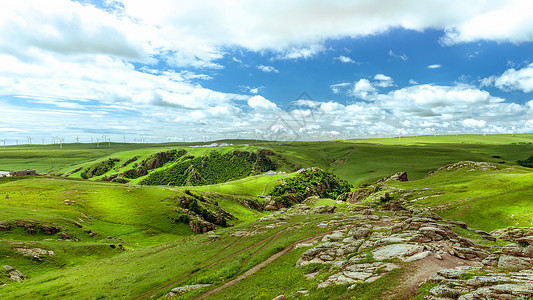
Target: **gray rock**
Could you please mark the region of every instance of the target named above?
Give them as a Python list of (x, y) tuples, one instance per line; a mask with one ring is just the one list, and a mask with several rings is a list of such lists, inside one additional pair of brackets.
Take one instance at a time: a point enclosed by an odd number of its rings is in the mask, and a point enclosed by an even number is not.
[(508, 269), (529, 269), (533, 268), (533, 259), (530, 258), (514, 256), (504, 254), (500, 256), (498, 263), (498, 267)]
[(352, 228), (348, 233), (348, 235), (350, 235), (357, 239), (361, 239), (367, 237), (370, 233), (371, 232), (369, 228), (363, 227)]
[(456, 269), (443, 269), (438, 271), (437, 270), (437, 274), (443, 277), (453, 279), (457, 278), (462, 274), (462, 270)]
[(4, 265), (3, 267), (6, 271), (10, 272), (8, 271), (12, 271), (16, 269), (8, 265)]
[(472, 287), (479, 287), (491, 285), (494, 285), (502, 283), (507, 283), (511, 282), (510, 278), (505, 277), (501, 276), (474, 276), (474, 277), (466, 281), (466, 285)]
[(382, 260), (405, 255), (407, 252), (414, 248), (419, 246), (408, 244), (390, 244), (392, 245), (387, 245), (372, 251), (374, 259), (377, 260)]
[(206, 287), (211, 286), (211, 284), (197, 284), (193, 285), (187, 285), (179, 287), (174, 288), (170, 291), (172, 292), (182, 294), (193, 290), (200, 289)]

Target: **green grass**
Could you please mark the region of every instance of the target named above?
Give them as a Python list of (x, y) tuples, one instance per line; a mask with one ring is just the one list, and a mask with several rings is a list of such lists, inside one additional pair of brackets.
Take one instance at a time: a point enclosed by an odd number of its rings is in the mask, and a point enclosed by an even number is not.
[[(0, 288), (0, 299), (101, 299), (131, 299), (153, 290), (156, 298), (164, 295), (174, 286), (196, 283), (211, 283), (216, 287), (242, 273), (293, 242), (329, 230), (315, 226), (317, 222), (335, 217), (329, 214), (291, 217), (278, 227), (268, 229), (264, 226), (272, 222), (254, 221), (268, 213), (248, 209), (241, 202), (270, 191), (276, 182), (287, 175), (259, 175), (215, 185), (194, 187), (138, 186), (139, 178), (126, 184), (116, 184), (78, 179), (80, 172), (67, 179), (32, 176), (16, 178), (0, 178), (0, 221), (23, 219), (60, 225), (71, 235), (78, 237), (78, 242), (60, 240), (58, 236), (39, 233), (32, 235), (20, 227), (7, 231), (0, 231), (0, 264), (12, 265), (30, 277), (22, 284), (11, 284)], [(532, 226), (533, 214), (533, 171), (516, 165), (516, 161), (528, 158), (533, 153), (533, 134), (484, 136), (477, 135), (409, 137), (398, 139), (376, 139), (324, 142), (301, 142), (229, 141), (233, 143), (247, 143), (252, 146), (224, 147), (215, 150), (226, 152), (236, 149), (251, 151), (263, 147), (274, 150), (277, 154), (272, 158), (281, 163), (279, 170), (291, 171), (296, 167), (318, 167), (326, 169), (355, 185), (369, 183), (399, 171), (407, 171), (410, 181), (387, 183), (403, 191), (390, 193), (396, 197), (405, 197), (414, 206), (431, 209), (445, 218), (465, 221), (470, 227), (487, 231), (508, 226)], [(404, 269), (392, 272), (374, 283), (359, 285), (347, 292), (346, 286), (317, 289), (316, 284), (302, 278), (306, 268), (294, 269), (294, 264), (305, 249), (296, 249), (250, 277), (219, 293), (214, 298), (252, 299), (257, 298), (272, 298), (280, 294), (293, 298), (310, 299), (339, 298), (378, 299), (384, 290), (396, 285)], [(159, 151), (185, 148), (189, 144), (103, 144), (97, 149), (95, 144), (65, 144), (61, 151), (57, 145), (8, 146), (6, 150), (0, 149), (0, 165), (2, 170), (35, 169), (40, 173), (64, 173), (80, 166), (85, 167), (113, 156), (121, 160), (117, 165), (134, 156), (139, 156), (139, 161)], [(238, 218), (231, 222), (235, 227), (216, 229), (220, 239), (209, 241), (206, 235), (194, 235), (188, 225), (172, 223), (178, 194), (183, 193), (186, 188), (208, 196)], [(425, 180), (423, 175), (444, 165), (464, 160), (500, 162), (501, 171), (474, 171), (460, 170), (437, 173)], [(54, 251), (55, 255), (38, 261), (15, 252), (17, 246), (35, 247)], [(341, 210), (347, 207), (330, 199), (312, 199), (304, 203), (312, 206), (336, 204)], [(477, 233), (455, 228), (461, 234), (491, 246), (495, 243), (482, 241)], [(187, 148), (188, 154), (203, 156), (213, 148)], [(258, 231), (254, 236), (241, 237), (229, 235), (237, 230)], [(108, 246), (112, 243), (121, 243), (127, 248), (125, 252)], [(281, 231), (302, 221), (306, 223), (303, 228)], [(206, 289), (186, 294), (185, 298), (194, 298)], [(295, 294), (299, 289), (310, 289), (309, 296)], [(131, 168), (132, 164), (120, 170), (116, 169), (94, 179)], [(5, 274), (0, 274), (0, 284), (6, 281)], [(85, 229), (98, 234), (91, 238)], [(74, 222), (80, 222), (84, 228), (78, 228)], [(322, 277), (327, 276), (325, 267)]]
[(271, 191), (276, 181), (290, 175), (286, 174), (279, 174), (277, 175), (258, 175), (252, 176), (242, 179), (218, 184), (203, 186), (188, 187), (188, 189), (202, 191), (216, 192), (221, 193), (237, 195), (243, 195), (254, 196), (258, 195), (267, 194)]
[[(209, 242), (206, 235), (198, 235), (159, 245), (122, 253), (113, 257), (30, 278), (23, 284), (12, 284), (0, 289), (0, 298), (5, 299), (18, 299), (31, 297), (46, 299), (79, 299), (106, 298), (110, 299), (125, 298), (134, 298), (152, 289), (158, 295), (164, 294), (173, 286), (190, 283), (211, 282), (217, 285), (225, 279), (241, 273), (267, 258), (280, 249), (297, 240), (320, 233), (326, 230), (316, 227), (313, 221), (301, 229), (288, 230), (284, 229), (305, 220), (302, 215), (286, 222), (282, 226), (262, 231), (245, 239), (228, 235), (235, 230), (254, 230), (269, 223), (251, 223), (236, 228), (220, 229), (221, 239)], [(322, 215), (315, 215), (313, 220), (317, 222), (332, 216)], [(168, 284), (172, 285), (157, 293), (157, 289)], [(280, 232), (279, 236), (271, 241), (271, 236)], [(182, 283), (171, 284), (179, 279), (183, 279)], [(246, 252), (241, 250), (251, 246)], [(189, 276), (192, 272), (199, 269), (193, 275)]]
[(489, 231), (509, 226), (533, 226), (533, 203), (531, 199), (533, 188), (533, 174), (530, 170), (520, 167), (513, 167), (495, 171), (469, 171), (465, 169), (451, 171), (439, 172), (429, 178), (401, 183), (394, 183), (395, 186), (405, 189), (416, 189), (420, 191), (409, 196), (408, 200), (416, 200), (412, 204), (423, 207), (429, 207), (445, 218), (464, 221), (473, 228)]

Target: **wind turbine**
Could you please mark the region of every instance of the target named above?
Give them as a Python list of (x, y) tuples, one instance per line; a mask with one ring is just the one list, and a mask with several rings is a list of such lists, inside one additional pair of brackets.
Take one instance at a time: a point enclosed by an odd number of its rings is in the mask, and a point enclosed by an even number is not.
[(3, 141), (4, 149), (5, 151), (5, 149), (6, 145), (5, 147), (6, 139), (1, 140)]
[(76, 143), (79, 143), (79, 136), (77, 136), (76, 139)]
[(62, 148), (62, 146), (64, 142), (64, 138), (58, 138), (60, 137), (56, 138), (59, 140), (60, 148), (61, 150)]
[(32, 138), (29, 136), (27, 137), (28, 143), (31, 147), (31, 142)]
[(100, 139), (96, 138), (96, 143), (98, 149), (99, 147), (99, 140)]

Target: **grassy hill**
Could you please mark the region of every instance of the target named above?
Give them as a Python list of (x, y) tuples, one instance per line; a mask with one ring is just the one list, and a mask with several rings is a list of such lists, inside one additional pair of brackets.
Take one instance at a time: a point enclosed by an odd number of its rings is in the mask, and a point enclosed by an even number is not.
[[(331, 172), (354, 186), (353, 192), (360, 186), (371, 184), (372, 192), (360, 204), (379, 206), (385, 193), (414, 210), (435, 212), (444, 218), (466, 222), (471, 228), (488, 231), (509, 226), (532, 226), (533, 212), (533, 170), (517, 165), (517, 160), (524, 160), (533, 155), (533, 135), (501, 135), (489, 136), (464, 135), (460, 136), (430, 136), (320, 142), (230, 141), (244, 146), (216, 147), (194, 147), (190, 144), (101, 144), (99, 149), (93, 144), (65, 144), (61, 150), (58, 145), (9, 146), (0, 150), (0, 170), (31, 168), (49, 176), (29, 176), (14, 178), (0, 178), (0, 265), (11, 265), (28, 277), (23, 283), (13, 283), (0, 271), (0, 299), (122, 299), (162, 297), (175, 285), (208, 283), (214, 286), (185, 294), (184, 299), (191, 299), (242, 274), (295, 242), (320, 235), (335, 229), (342, 215), (313, 213), (279, 215), (258, 209), (252, 205), (265, 205), (270, 200), (255, 196), (270, 194), (279, 183), (295, 175), (290, 172), (300, 168), (318, 167)], [(313, 269), (294, 269), (295, 262), (308, 248), (292, 250), (261, 271), (221, 293), (218, 297), (271, 298), (286, 291), (298, 298), (296, 290), (312, 289), (311, 299), (330, 297), (349, 297), (375, 299), (377, 291), (398, 284), (408, 267), (392, 272), (383, 280), (352, 290), (344, 286), (324, 290), (313, 287), (313, 283), (303, 279), (303, 275)], [(204, 158), (215, 149), (222, 156), (236, 151), (255, 153), (260, 149), (268, 149), (279, 173), (275, 175), (259, 174), (216, 184), (184, 187), (164, 185), (141, 185), (140, 181), (157, 172), (163, 172), (184, 161), (185, 156)], [(223, 210), (234, 216), (229, 227), (216, 225), (214, 232), (207, 235), (196, 235), (187, 223), (175, 221), (184, 210), (183, 201), (191, 195), (198, 199), (205, 199), (204, 206)], [(161, 152), (184, 149), (187, 153), (173, 161), (169, 161), (124, 184), (105, 182), (99, 179), (136, 168), (143, 161)], [(88, 180), (81, 179), (82, 170), (111, 158), (119, 159), (111, 169)], [(425, 178), (428, 173), (450, 164), (466, 160), (493, 163), (496, 169), (480, 170), (471, 167), (442, 169)], [(308, 206), (335, 205), (345, 214), (351, 214), (355, 205), (316, 197), (305, 202)], [(407, 171), (409, 182), (389, 181), (378, 185), (374, 181), (400, 171)], [(275, 284), (280, 270), (287, 276), (287, 284)], [(36, 249), (46, 251), (36, 255), (23, 255)], [(467, 237), (474, 237), (476, 233), (464, 230)], [(65, 179), (65, 173), (82, 168)], [(120, 166), (133, 157), (137, 159), (124, 166)], [(329, 222), (334, 226), (317, 226)], [(253, 295), (245, 290), (255, 291)]]

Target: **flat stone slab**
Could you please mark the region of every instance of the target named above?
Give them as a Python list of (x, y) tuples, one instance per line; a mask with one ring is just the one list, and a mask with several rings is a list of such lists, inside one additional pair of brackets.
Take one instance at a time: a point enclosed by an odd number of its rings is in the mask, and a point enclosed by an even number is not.
[(377, 249), (373, 251), (372, 250), (373, 258), (376, 260), (382, 260), (403, 256), (409, 251), (414, 248), (418, 246), (417, 245), (405, 244), (389, 244), (391, 245), (386, 245)]

